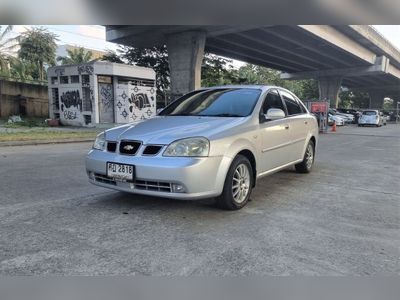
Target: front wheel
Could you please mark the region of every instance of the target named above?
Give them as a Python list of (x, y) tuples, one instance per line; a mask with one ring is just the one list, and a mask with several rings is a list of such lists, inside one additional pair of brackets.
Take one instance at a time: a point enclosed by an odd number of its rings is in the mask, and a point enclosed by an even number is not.
[(310, 140), (307, 146), (306, 151), (304, 155), (303, 161), (295, 165), (295, 168), (298, 173), (309, 173), (311, 170), (314, 162), (315, 152), (315, 147), (314, 142)]
[(229, 169), (226, 177), (222, 194), (217, 198), (217, 202), (218, 206), (224, 209), (229, 210), (236, 210), (244, 207), (247, 203), (250, 197), (252, 190), (254, 180), (253, 175), (253, 170), (251, 165), (248, 159), (244, 156), (238, 155), (233, 161)]

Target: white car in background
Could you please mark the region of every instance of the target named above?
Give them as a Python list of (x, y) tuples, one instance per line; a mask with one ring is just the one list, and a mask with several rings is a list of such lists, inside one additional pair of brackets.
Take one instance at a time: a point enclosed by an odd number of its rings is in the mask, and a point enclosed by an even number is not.
[(335, 116), (337, 116), (343, 119), (345, 123), (353, 123), (355, 119), (354, 115), (345, 113), (338, 112), (336, 109), (331, 108), (330, 110), (329, 108), (329, 113)]
[(354, 115), (342, 113), (336, 113), (336, 116), (338, 116), (344, 119), (345, 123), (353, 123), (355, 119)]
[(358, 121), (358, 126), (372, 125), (378, 127), (383, 126), (381, 125), (386, 125), (386, 118), (377, 110), (367, 110), (362, 112), (362, 114)]
[(345, 119), (340, 116), (331, 114), (329, 112), (328, 117), (328, 123), (329, 125), (333, 125), (333, 122), (337, 123), (336, 124), (336, 126), (344, 126), (345, 124)]

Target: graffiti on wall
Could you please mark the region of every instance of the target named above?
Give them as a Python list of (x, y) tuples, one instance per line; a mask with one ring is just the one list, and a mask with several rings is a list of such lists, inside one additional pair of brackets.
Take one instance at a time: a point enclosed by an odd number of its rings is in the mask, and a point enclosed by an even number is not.
[(113, 109), (113, 93), (112, 88), (114, 87), (110, 84), (99, 84), (99, 92), (100, 96), (99, 99), (101, 102), (101, 106), (105, 112), (106, 112), (111, 109)]
[(70, 90), (63, 92), (62, 95), (61, 94), (60, 99), (61, 106), (60, 106), (63, 118), (66, 120), (73, 120), (77, 119), (80, 115), (80, 113), (82, 110), (82, 100), (80, 97), (79, 90)]
[(56, 75), (61, 76), (63, 76), (65, 72), (65, 68), (56, 68), (54, 71)]
[(71, 108), (69, 107), (74, 106), (79, 107), (80, 111), (82, 108), (82, 99), (81, 99), (79, 94), (79, 90), (74, 90), (70, 91), (63, 92), (60, 99), (63, 107), (64, 106), (67, 108)]
[(155, 89), (152, 87), (139, 86), (127, 85), (119, 85), (117, 89), (116, 107), (117, 111), (117, 122), (122, 123), (133, 122), (150, 118), (156, 114), (156, 110)]
[(79, 65), (77, 68), (78, 74), (89, 74), (89, 75), (93, 74), (94, 69), (92, 65)]

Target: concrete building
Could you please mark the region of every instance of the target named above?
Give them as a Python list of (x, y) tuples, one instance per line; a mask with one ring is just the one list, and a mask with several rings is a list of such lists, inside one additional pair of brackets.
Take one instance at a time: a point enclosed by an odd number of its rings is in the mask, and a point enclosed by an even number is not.
[(156, 98), (155, 73), (153, 69), (100, 61), (96, 61), (85, 64), (77, 65), (69, 65), (50, 67), (47, 72), (48, 76), (49, 110), (50, 118), (59, 119), (61, 124), (75, 126), (92, 126), (99, 123), (127, 123), (149, 118), (156, 114)]

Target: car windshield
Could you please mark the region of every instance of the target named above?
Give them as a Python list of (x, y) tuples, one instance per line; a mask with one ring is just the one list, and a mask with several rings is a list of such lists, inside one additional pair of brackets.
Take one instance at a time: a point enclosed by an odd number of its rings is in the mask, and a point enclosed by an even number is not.
[(363, 115), (376, 115), (377, 114), (376, 111), (365, 111), (364, 110)]
[(230, 117), (244, 117), (251, 114), (262, 90), (258, 89), (242, 88), (222, 88), (220, 89), (215, 89), (196, 91), (183, 96), (172, 103), (163, 110), (159, 115), (170, 116), (195, 116)]

